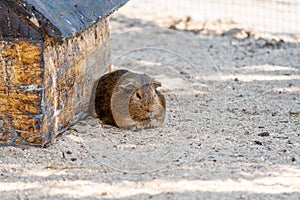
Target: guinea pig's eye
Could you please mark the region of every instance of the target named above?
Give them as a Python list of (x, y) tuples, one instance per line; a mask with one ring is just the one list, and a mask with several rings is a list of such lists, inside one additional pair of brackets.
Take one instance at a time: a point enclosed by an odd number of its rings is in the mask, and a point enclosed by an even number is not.
[(141, 100), (141, 96), (137, 91), (136, 93), (136, 97)]

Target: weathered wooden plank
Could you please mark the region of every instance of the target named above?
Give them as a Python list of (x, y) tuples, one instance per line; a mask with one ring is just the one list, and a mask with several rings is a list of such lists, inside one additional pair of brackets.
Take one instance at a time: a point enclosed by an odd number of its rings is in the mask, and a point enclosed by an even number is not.
[(21, 144), (42, 145), (43, 143), (43, 136), (41, 124), (42, 120), (41, 115), (34, 115), (30, 116), (26, 115), (12, 115), (8, 114), (4, 116), (0, 116), (0, 145), (10, 144), (14, 145), (15, 144)]
[(30, 20), (32, 17), (14, 1), (10, 1), (0, 0), (0, 37), (5, 38), (26, 38), (34, 40), (42, 40), (43, 36), (42, 29), (41, 31), (39, 27), (35, 27), (34, 24)]
[(0, 3), (0, 14), (1, 12), (0, 19), (0, 25), (1, 23), (0, 30), (0, 38), (1, 36), (2, 35), (9, 35), (10, 32), (9, 29), (8, 21), (7, 20), (9, 15), (8, 12), (8, 7), (5, 5)]
[(38, 84), (42, 84), (43, 78), (43, 74), (42, 51), (42, 46), (39, 42), (34, 44), (29, 42), (22, 41), (18, 42), (7, 42), (3, 48), (2, 47), (0, 61), (2, 61), (2, 67), (5, 71), (10, 85), (18, 86), (27, 85)]
[[(81, 34), (81, 35), (68, 40), (61, 45), (55, 45), (55, 42), (51, 38), (47, 38), (45, 42), (44, 58), (45, 70), (45, 109), (46, 111), (44, 121), (45, 133), (51, 130), (52, 134), (47, 135), (49, 139), (53, 138), (58, 134), (79, 120), (87, 116), (93, 105), (89, 104), (92, 102), (94, 86), (109, 64), (110, 66), (109, 39), (109, 35), (108, 22), (106, 18), (100, 20), (97, 24), (91, 27)], [(56, 77), (56, 79), (51, 78), (49, 77)]]
[(41, 113), (42, 87), (43, 75), (42, 52), (41, 43), (31, 43), (23, 41), (18, 41), (16, 42), (0, 42), (1, 49), (0, 54), (0, 105), (1, 103), (0, 113), (13, 113), (17, 114), (24, 113), (36, 114)]
[(32, 91), (24, 91), (24, 90), (13, 87), (11, 88), (10, 88), (6, 91), (0, 91), (0, 113), (6, 113), (18, 115), (21, 114), (41, 114), (42, 112), (42, 93), (43, 92), (34, 90)]
[(42, 103), (43, 99), (43, 63), (42, 44), (39, 42), (32, 42), (17, 40), (15, 41), (0, 41), (0, 133), (0, 144), (15, 143), (21, 143), (34, 142), (34, 144), (41, 144), (42, 127), (41, 126), (42, 123), (43, 107)]
[(16, 139), (16, 135), (14, 134), (14, 130), (11, 126), (11, 119), (6, 115), (0, 114), (0, 145), (8, 144), (12, 144), (14, 143), (10, 141), (13, 141), (15, 137)]
[(30, 6), (26, 6), (28, 10), (32, 10), (34, 12), (42, 13), (45, 18), (57, 28), (56, 30), (46, 30), (48, 35), (57, 40), (61, 39), (58, 37), (67, 38), (74, 36), (77, 33), (82, 31), (86, 29), (96, 22), (99, 19), (108, 15), (113, 11), (126, 3), (129, 0), (105, 0), (107, 1), (99, 0), (66, 0), (62, 1), (58, 0), (54, 1), (44, 0), (20, 0), (20, 1)]

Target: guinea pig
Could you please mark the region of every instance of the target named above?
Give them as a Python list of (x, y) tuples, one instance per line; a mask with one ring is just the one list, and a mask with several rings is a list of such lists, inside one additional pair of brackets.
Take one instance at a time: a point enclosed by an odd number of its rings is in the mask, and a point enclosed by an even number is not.
[(105, 124), (113, 125), (122, 128), (127, 129), (145, 127), (155, 127), (162, 126), (164, 122), (166, 114), (166, 101), (164, 97), (156, 88), (161, 87), (161, 83), (155, 80), (147, 75), (143, 74), (134, 73), (127, 70), (117, 70), (104, 75), (100, 78), (96, 89), (95, 100), (95, 106), (96, 116)]

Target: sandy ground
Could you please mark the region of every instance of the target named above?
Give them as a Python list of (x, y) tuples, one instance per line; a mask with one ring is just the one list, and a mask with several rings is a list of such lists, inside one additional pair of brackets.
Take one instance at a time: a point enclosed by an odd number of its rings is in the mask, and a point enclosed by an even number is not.
[(167, 98), (167, 119), (164, 127), (133, 132), (102, 125), (97, 119), (91, 118), (80, 122), (56, 139), (55, 143), (47, 148), (20, 148), (8, 147), (0, 149), (0, 199), (296, 199), (300, 200), (300, 35), (290, 35), (283, 32), (259, 32), (253, 27), (227, 19), (202, 21), (186, 13), (170, 9), (172, 2), (168, 0), (161, 4), (157, 1), (146, 0), (142, 1), (133, 0), (111, 17), (111, 41), (112, 59), (114, 66), (150, 74), (163, 83), (161, 90)]

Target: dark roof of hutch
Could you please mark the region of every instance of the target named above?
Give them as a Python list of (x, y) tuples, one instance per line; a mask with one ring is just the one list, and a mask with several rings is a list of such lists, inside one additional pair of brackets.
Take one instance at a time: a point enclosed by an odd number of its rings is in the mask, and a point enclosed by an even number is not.
[(70, 37), (94, 24), (97, 20), (110, 14), (116, 9), (125, 4), (129, 0), (0, 0), (0, 2), (3, 2), (7, 4), (11, 7), (15, 7), (20, 14), (26, 15), (26, 18), (30, 19), (37, 19), (38, 23), (34, 23), (38, 28), (42, 28), (48, 35), (59, 41), (59, 40)]

